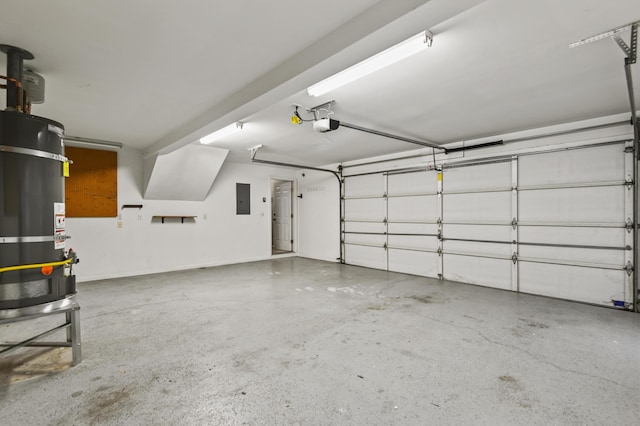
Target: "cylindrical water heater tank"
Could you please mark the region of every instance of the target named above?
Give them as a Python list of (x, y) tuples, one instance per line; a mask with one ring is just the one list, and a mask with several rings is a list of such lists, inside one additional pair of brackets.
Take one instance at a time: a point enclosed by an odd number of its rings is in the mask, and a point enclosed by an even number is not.
[(0, 310), (18, 308), (46, 303), (62, 299), (68, 294), (75, 293), (75, 284), (73, 276), (65, 277), (63, 265), (55, 265), (65, 260), (65, 228), (64, 165), (63, 126), (55, 121), (15, 111), (0, 111), (0, 272)]

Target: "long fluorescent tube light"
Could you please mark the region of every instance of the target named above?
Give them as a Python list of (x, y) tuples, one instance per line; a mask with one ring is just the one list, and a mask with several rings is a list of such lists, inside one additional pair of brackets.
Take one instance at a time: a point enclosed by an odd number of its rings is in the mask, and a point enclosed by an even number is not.
[(200, 144), (209, 144), (224, 137), (228, 136), (240, 130), (243, 126), (243, 122), (237, 122), (216, 131), (200, 139)]
[(390, 65), (415, 54), (432, 45), (433, 35), (428, 31), (424, 31), (420, 33), (350, 67), (322, 81), (311, 86), (307, 89), (307, 93), (311, 96), (317, 97), (322, 95)]

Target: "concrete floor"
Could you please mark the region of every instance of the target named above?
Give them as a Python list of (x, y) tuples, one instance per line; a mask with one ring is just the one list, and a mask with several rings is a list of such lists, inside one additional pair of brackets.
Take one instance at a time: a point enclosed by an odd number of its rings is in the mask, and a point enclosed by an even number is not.
[[(5, 425), (219, 425), (268, 425), (291, 424), (317, 425), (536, 424), (638, 424), (640, 415), (640, 315), (527, 295), (298, 258), (284, 258), (271, 261), (80, 284), (84, 362), (75, 367), (15, 384), (0, 383), (0, 424)], [(2, 338), (18, 333), (20, 323), (1, 326)]]

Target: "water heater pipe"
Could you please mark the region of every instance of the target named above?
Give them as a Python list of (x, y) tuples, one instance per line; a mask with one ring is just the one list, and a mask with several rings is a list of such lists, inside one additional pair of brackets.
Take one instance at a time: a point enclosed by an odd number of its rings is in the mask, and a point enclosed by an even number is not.
[(32, 269), (36, 269), (49, 266), (53, 267), (65, 265), (72, 263), (74, 260), (72, 257), (63, 261), (35, 264), (21, 265), (5, 267), (0, 268), (0, 273), (21, 270)]
[(23, 49), (9, 45), (0, 44), (0, 51), (6, 53), (7, 57), (7, 91), (6, 106), (7, 110), (14, 110), (22, 112), (22, 100), (23, 96), (21, 83), (23, 75), (23, 62), (25, 59), (30, 60), (34, 58), (33, 54)]

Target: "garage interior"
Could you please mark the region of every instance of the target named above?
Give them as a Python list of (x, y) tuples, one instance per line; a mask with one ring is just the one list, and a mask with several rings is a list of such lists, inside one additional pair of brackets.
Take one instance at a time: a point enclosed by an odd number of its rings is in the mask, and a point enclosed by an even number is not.
[[(636, 59), (640, 6), (636, 1), (364, 0), (311, 4), (186, 1), (89, 4), (75, 0), (42, 3), (31, 0), (5, 5), (0, 20), (0, 70), (10, 76), (17, 49), (25, 49), (24, 71), (47, 89), (44, 104), (32, 98), (31, 114), (61, 123), (47, 137), (64, 141), (65, 154), (48, 155), (55, 173), (41, 177), (66, 187), (66, 195), (50, 203), (37, 183), (16, 196), (27, 177), (12, 170), (34, 151), (12, 138), (10, 119), (30, 119), (26, 102), (16, 111), (16, 83), (9, 78), (0, 131), (0, 212), (0, 411), (5, 424), (569, 424), (638, 423), (640, 379), (640, 317), (638, 313), (638, 127), (636, 119), (640, 76)], [(103, 197), (116, 207), (112, 214), (74, 213), (69, 198), (86, 190), (69, 186), (84, 162), (71, 155), (74, 148), (87, 148), (112, 157), (114, 193)], [(45, 303), (13, 293), (36, 282), (24, 278), (30, 263), (51, 267), (68, 285)], [(29, 221), (44, 200), (59, 220), (45, 225), (58, 239), (36, 240), (19, 221)], [(55, 243), (55, 258), (24, 260), (32, 245)], [(326, 89), (334, 76), (348, 77), (341, 85)], [(57, 347), (41, 346), (49, 339), (63, 340)], [(363, 63), (370, 73), (352, 77)], [(381, 66), (381, 60), (396, 54), (395, 62)]]

